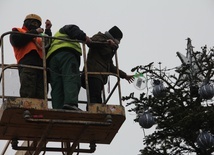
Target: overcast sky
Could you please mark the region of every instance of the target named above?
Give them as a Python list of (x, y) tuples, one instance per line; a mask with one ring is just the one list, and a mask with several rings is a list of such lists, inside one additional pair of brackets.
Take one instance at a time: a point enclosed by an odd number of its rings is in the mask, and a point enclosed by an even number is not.
[[(9, 31), (14, 27), (21, 27), (24, 19), (27, 14), (34, 13), (40, 15), (43, 20), (42, 28), (46, 19), (52, 20), (52, 32), (54, 33), (61, 27), (66, 24), (76, 24), (90, 37), (99, 31), (104, 32), (108, 30), (113, 26), (116, 25), (123, 31), (124, 37), (121, 42), (118, 52), (119, 60), (119, 67), (129, 74), (132, 74), (130, 69), (138, 65), (145, 65), (154, 61), (156, 66), (158, 62), (162, 62), (162, 65), (170, 68), (180, 65), (180, 61), (176, 55), (177, 50), (186, 55), (186, 38), (190, 37), (195, 50), (200, 50), (201, 46), (207, 45), (208, 49), (214, 46), (214, 22), (213, 18), (214, 12), (214, 0), (126, 0), (110, 0), (106, 1), (102, 0), (44, 0), (22, 0), (21, 3), (16, 0), (1, 0), (0, 5), (0, 34)], [(143, 131), (137, 123), (134, 123), (135, 114), (127, 112), (125, 122), (110, 145), (97, 145), (97, 149), (93, 155), (137, 155), (142, 146), (144, 136)], [(136, 96), (143, 91), (136, 90), (132, 84), (130, 85), (126, 80), (121, 81), (122, 96), (128, 95), (132, 92), (136, 92)], [(6, 63), (16, 63), (11, 46), (9, 44), (8, 39), (5, 39), (5, 57)], [(118, 103), (117, 97), (111, 101)], [(144, 131), (149, 134), (153, 129)], [(2, 143), (0, 150), (4, 147)], [(131, 107), (126, 107), (127, 111)], [(122, 103), (125, 107), (126, 102)]]

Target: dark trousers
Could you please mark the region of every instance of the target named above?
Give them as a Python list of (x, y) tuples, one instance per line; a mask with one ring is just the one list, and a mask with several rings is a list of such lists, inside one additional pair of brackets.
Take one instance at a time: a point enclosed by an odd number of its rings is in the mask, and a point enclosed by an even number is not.
[(43, 70), (28, 68), (20, 67), (22, 68), (19, 68), (20, 85), (20, 95), (21, 97), (32, 98), (37, 98), (44, 99), (44, 87), (43, 74)]
[(90, 103), (102, 103), (102, 93), (101, 93), (103, 89), (104, 86), (102, 81), (100, 79), (93, 77), (88, 77), (89, 89)]
[(67, 51), (63, 49), (60, 49), (62, 50), (50, 58), (49, 62), (50, 74), (50, 82), (52, 90), (51, 91), (52, 103), (52, 107), (55, 109), (62, 109), (64, 104), (73, 105), (78, 106), (78, 97), (81, 85), (80, 74), (79, 70), (80, 60), (80, 56), (75, 55), (72, 51)]

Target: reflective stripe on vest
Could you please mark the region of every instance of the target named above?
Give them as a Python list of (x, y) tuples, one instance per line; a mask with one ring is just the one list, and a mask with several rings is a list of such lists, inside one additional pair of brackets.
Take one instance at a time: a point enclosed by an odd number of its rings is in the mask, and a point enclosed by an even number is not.
[[(77, 42), (71, 42), (63, 40), (58, 39), (54, 39), (52, 42), (47, 54), (46, 58), (47, 58), (55, 51), (59, 49), (64, 47), (73, 49), (80, 53), (82, 56), (82, 50), (80, 44)], [(69, 36), (65, 34), (63, 34), (58, 31), (54, 36), (54, 37), (63, 38), (69, 39)]]
[[(42, 45), (42, 39), (38, 37), (36, 38), (34, 38), (33, 41), (31, 41), (26, 45), (22, 47), (15, 47), (13, 46), (15, 57), (17, 61), (17, 63), (27, 54), (31, 51), (34, 50), (36, 50), (42, 60), (43, 56), (42, 58), (42, 48), (37, 46), (40, 45)], [(20, 28), (16, 28), (19, 32), (24, 33), (26, 33), (26, 30)], [(36, 45), (37, 43), (38, 45)]]

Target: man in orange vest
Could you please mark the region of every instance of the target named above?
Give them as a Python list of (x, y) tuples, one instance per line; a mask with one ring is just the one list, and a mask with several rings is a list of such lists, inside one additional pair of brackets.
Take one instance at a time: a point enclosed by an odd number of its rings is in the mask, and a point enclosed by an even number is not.
[[(21, 32), (19, 33), (14, 33), (10, 35), (10, 42), (13, 47), (15, 56), (16, 59), (18, 64), (24, 65), (28, 65), (41, 67), (43, 66), (43, 62), (42, 58), (43, 58), (41, 45), (42, 41), (40, 37), (38, 37), (30, 35), (22, 35), (25, 34), (40, 34), (44, 32), (44, 29), (40, 27), (42, 23), (42, 21), (41, 17), (35, 14), (30, 14), (25, 17), (24, 22), (22, 28), (13, 28), (12, 31), (17, 32)], [(21, 85), (20, 90), (20, 95), (21, 97), (32, 98), (44, 98), (44, 87), (43, 74), (43, 70), (26, 67), (20, 67), (18, 68), (19, 72), (20, 81)], [(51, 28), (52, 24), (51, 24), (50, 20), (46, 20), (45, 25), (45, 34), (52, 36)]]

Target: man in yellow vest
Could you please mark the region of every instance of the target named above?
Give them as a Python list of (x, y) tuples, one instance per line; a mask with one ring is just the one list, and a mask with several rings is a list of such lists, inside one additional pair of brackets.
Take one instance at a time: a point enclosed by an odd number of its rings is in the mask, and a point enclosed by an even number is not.
[[(25, 17), (24, 22), (22, 28), (18, 28), (16, 27), (11, 30), (15, 32), (21, 32), (19, 33), (14, 33), (10, 35), (10, 41), (12, 46), (13, 46), (15, 57), (17, 61), (18, 64), (25, 65), (37, 66), (41, 67), (43, 66), (43, 62), (42, 57), (43, 59), (41, 44), (41, 39), (42, 38), (29, 35), (23, 35), (26, 34), (38, 34), (43, 33), (44, 29), (40, 27), (42, 23), (42, 21), (41, 17), (35, 14), (30, 14)], [(44, 87), (43, 74), (43, 70), (36, 69), (24, 67), (19, 67), (19, 74), (21, 86), (20, 89), (20, 95), (21, 97), (32, 98), (44, 98)], [(51, 27), (52, 25), (50, 21), (51, 20), (46, 20), (46, 26), (45, 33), (50, 36), (52, 35), (51, 31)]]
[(82, 55), (82, 51), (79, 42), (74, 42), (66, 41), (65, 39), (77, 40), (84, 41), (89, 44), (90, 40), (89, 38), (77, 25), (66, 25), (59, 29), (53, 37), (64, 38), (64, 40), (54, 39), (52, 42), (47, 54), (47, 64), (50, 70), (51, 98), (52, 96), (52, 107), (55, 109), (81, 110), (78, 107), (78, 95), (80, 90), (81, 84), (79, 66), (80, 68), (80, 56)]

